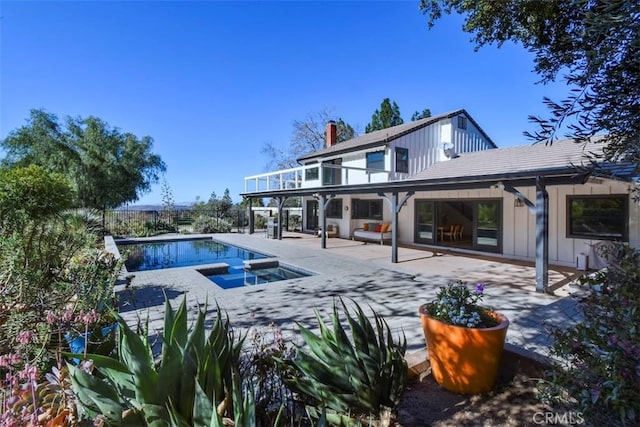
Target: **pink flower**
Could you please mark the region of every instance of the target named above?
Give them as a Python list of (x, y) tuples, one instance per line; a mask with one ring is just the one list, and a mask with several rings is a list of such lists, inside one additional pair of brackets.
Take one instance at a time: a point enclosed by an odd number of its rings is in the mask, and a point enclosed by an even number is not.
[(29, 344), (33, 337), (33, 333), (34, 332), (26, 330), (28, 331), (22, 331), (18, 334), (16, 339), (18, 343), (25, 345)]
[(27, 363), (24, 367), (22, 371), (20, 371), (18, 375), (20, 379), (28, 380), (31, 382), (35, 382), (37, 379), (39, 375), (38, 367), (35, 365), (31, 365)]
[(66, 309), (62, 314), (61, 318), (63, 322), (70, 322), (73, 318), (73, 310), (69, 309)]
[(53, 311), (49, 310), (46, 315), (46, 322), (50, 325), (52, 325), (56, 323), (57, 321), (57, 317)]
[(88, 325), (92, 324), (97, 322), (100, 316), (95, 309), (85, 312), (83, 311), (77, 316), (76, 321), (80, 321)]
[(9, 355), (0, 355), (0, 367), (9, 367), (11, 366), (9, 362), (10, 362), (10, 360)]

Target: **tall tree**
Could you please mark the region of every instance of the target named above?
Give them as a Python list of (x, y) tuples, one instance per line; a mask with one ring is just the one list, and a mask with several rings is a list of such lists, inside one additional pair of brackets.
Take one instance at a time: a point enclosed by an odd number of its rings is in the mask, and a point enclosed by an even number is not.
[(153, 141), (149, 136), (139, 138), (131, 133), (121, 133), (119, 129), (110, 127), (107, 123), (95, 117), (79, 118), (67, 118), (64, 125), (60, 124), (56, 116), (41, 110), (32, 110), (28, 124), (10, 133), (0, 144), (6, 150), (6, 157), (1, 161), (5, 167), (22, 166), (34, 164), (64, 175), (73, 183), (76, 206), (100, 209), (114, 208), (126, 203), (135, 201), (159, 180), (159, 174), (165, 170), (166, 166), (159, 156), (151, 152)]
[(404, 123), (403, 119), (402, 119), (399, 108), (395, 101), (391, 102), (390, 98), (385, 98), (381, 104), (380, 109), (376, 109), (369, 124), (365, 127), (365, 133), (369, 133), (378, 130), (384, 129)]
[(223, 195), (220, 201), (219, 207), (221, 211), (223, 216), (226, 216), (231, 208), (233, 207), (233, 202), (228, 188), (225, 188)]
[(545, 97), (543, 101), (551, 111), (548, 118), (530, 116), (530, 120), (538, 126), (538, 130), (524, 134), (537, 141), (552, 142), (564, 131), (563, 136), (585, 141), (598, 134), (606, 133), (607, 148), (604, 157), (613, 160), (623, 157), (640, 164), (640, 29), (640, 2), (624, 0), (580, 0), (564, 1), (508, 0), (501, 1), (481, 0), (471, 2), (464, 0), (421, 0), (420, 10), (428, 16), (429, 28), (445, 13), (456, 12), (465, 16), (464, 31), (471, 33), (477, 49), (487, 44), (497, 43), (499, 47), (506, 41), (518, 42), (535, 55), (535, 71), (540, 75), (542, 84), (555, 80), (562, 73), (563, 78), (572, 89), (564, 100), (557, 102)]
[(293, 133), (289, 146), (283, 149), (270, 142), (266, 143), (263, 147), (262, 152), (267, 158), (267, 170), (270, 171), (292, 168), (298, 165), (296, 159), (302, 156), (321, 149), (325, 146), (326, 140), (326, 124), (331, 120), (335, 121), (337, 125), (337, 135), (338, 143), (351, 139), (357, 136), (357, 131), (350, 125), (341, 118), (334, 115), (330, 109), (325, 108), (315, 113), (310, 113), (302, 120), (293, 120)]
[(414, 113), (411, 118), (411, 121), (415, 121), (417, 120), (431, 117), (431, 114), (430, 109), (425, 109), (421, 112), (418, 111), (414, 112)]

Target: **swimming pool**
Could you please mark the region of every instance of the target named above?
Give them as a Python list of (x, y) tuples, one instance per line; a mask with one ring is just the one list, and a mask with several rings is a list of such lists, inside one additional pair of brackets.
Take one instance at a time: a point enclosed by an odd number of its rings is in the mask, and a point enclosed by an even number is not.
[(236, 288), (245, 286), (264, 285), (269, 283), (297, 278), (309, 276), (313, 274), (290, 266), (280, 265), (277, 261), (271, 265), (266, 265), (263, 267), (253, 268), (247, 265), (241, 266), (230, 266), (223, 271), (213, 273), (205, 270), (198, 271), (220, 287), (226, 289)]
[(142, 243), (138, 242), (132, 243), (117, 242), (118, 249), (122, 256), (126, 257), (125, 266), (129, 272), (152, 270), (208, 264), (224, 262), (232, 266), (242, 266), (244, 261), (266, 258), (267, 255), (207, 238), (205, 239), (190, 239), (150, 242)]

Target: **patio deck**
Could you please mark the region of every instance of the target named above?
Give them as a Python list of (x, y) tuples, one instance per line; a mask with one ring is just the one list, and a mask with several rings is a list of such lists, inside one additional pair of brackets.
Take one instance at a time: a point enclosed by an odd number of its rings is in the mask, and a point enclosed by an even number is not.
[[(283, 336), (296, 336), (295, 321), (313, 329), (316, 325), (314, 308), (326, 319), (336, 298), (341, 297), (348, 303), (351, 298), (368, 311), (368, 305), (384, 316), (394, 333), (405, 332), (409, 353), (423, 349), (425, 344), (417, 308), (432, 299), (440, 287), (453, 279), (486, 284), (485, 303), (506, 315), (512, 321), (507, 336), (507, 343), (547, 356), (550, 340), (546, 330), (547, 324), (556, 326), (577, 320), (577, 312), (574, 300), (568, 296), (573, 291), (569, 284), (578, 275), (576, 270), (564, 268), (549, 268), (549, 282), (555, 295), (535, 293), (535, 267), (531, 264), (498, 259), (423, 250), (415, 248), (399, 248), (399, 263), (390, 263), (390, 247), (336, 238), (327, 239), (327, 249), (321, 249), (319, 239), (302, 233), (285, 233), (282, 240), (267, 239), (264, 233), (212, 235), (216, 240), (274, 255), (282, 262), (314, 272), (313, 276), (262, 285), (223, 290), (197, 272), (195, 267), (136, 272), (131, 284), (135, 289), (132, 300), (122, 284), (115, 289), (122, 300), (121, 313), (130, 324), (149, 317), (151, 331), (160, 331), (163, 325), (164, 292), (175, 306), (182, 301), (182, 293), (186, 294), (188, 306), (193, 308), (208, 301), (212, 313), (217, 302), (228, 315), (235, 328), (265, 327), (272, 323), (283, 331)], [(193, 236), (175, 236), (180, 239)]]

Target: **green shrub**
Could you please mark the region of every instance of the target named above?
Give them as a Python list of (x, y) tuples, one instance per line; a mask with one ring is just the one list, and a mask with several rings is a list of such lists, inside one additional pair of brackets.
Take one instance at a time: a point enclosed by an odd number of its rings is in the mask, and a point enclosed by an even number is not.
[(581, 322), (564, 330), (555, 328), (553, 335), (555, 342), (551, 351), (558, 361), (552, 380), (552, 395), (561, 396), (564, 390), (575, 400), (588, 419), (595, 420), (607, 413), (619, 417), (621, 422), (634, 424), (640, 421), (640, 253), (626, 245), (615, 245), (605, 250), (604, 256), (612, 262), (608, 268), (581, 279), (580, 284), (589, 292), (580, 302), (583, 318)]
[(262, 229), (266, 228), (267, 223), (267, 219), (263, 216), (259, 215), (255, 215), (254, 222), (254, 227), (258, 229)]
[(0, 227), (3, 231), (19, 229), (27, 223), (40, 222), (57, 214), (71, 207), (73, 194), (68, 180), (60, 174), (49, 172), (35, 164), (30, 166), (7, 169), (0, 169)]
[[(51, 218), (37, 219), (26, 219), (19, 228), (2, 229), (0, 236), (0, 355), (19, 349), (23, 362), (44, 365), (53, 363), (53, 354), (60, 343), (51, 341), (52, 326), (46, 323), (46, 313), (59, 314), (66, 310), (71, 318), (81, 310), (97, 309), (106, 311), (110, 305), (114, 285), (122, 265), (109, 253), (95, 248), (99, 237), (87, 228), (86, 222), (73, 213), (59, 213)], [(22, 347), (15, 345), (19, 333), (32, 333), (32, 339)]]
[(333, 304), (332, 328), (327, 327), (316, 311), (320, 334), (316, 335), (306, 328), (298, 324), (307, 347), (298, 347), (297, 357), (292, 361), (280, 361), (286, 366), (294, 367), (298, 374), (284, 379), (288, 386), (310, 404), (306, 407), (313, 418), (319, 419), (326, 409), (326, 421), (338, 425), (348, 425), (374, 417), (380, 417), (398, 405), (405, 387), (407, 375), (407, 365), (404, 357), (406, 350), (406, 341), (404, 337), (395, 342), (386, 321), (379, 315), (373, 311), (373, 325), (367, 316), (355, 302), (355, 318), (351, 314), (341, 299), (342, 308), (352, 334), (349, 339), (338, 314), (337, 304)]
[(231, 224), (228, 220), (221, 218), (217, 218), (204, 215), (201, 215), (194, 220), (193, 225), (193, 229), (195, 233), (226, 233), (231, 231)]

